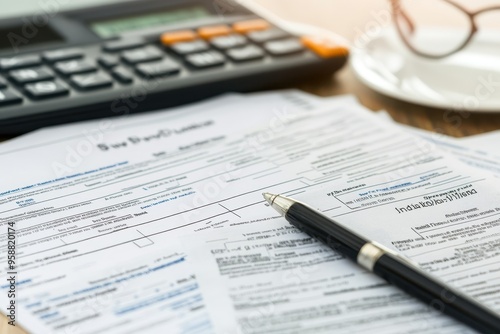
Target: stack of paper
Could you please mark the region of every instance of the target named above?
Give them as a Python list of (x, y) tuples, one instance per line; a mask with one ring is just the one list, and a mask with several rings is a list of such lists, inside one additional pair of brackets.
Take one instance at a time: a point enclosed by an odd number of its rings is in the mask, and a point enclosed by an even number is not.
[(1, 305), (16, 304), (16, 321), (32, 333), (362, 333), (468, 333), (472, 330), (439, 313), (439, 301), (432, 305), (422, 304), (294, 228), (264, 203), (261, 192), (281, 193), (302, 200), (362, 234), (414, 259), (422, 268), (500, 312), (500, 186), (500, 158), (490, 153), (480, 137), (469, 142), (411, 130), (363, 109), (352, 97), (321, 99), (294, 90), (250, 95), (231, 95), (170, 111), (81, 123), (41, 130), (0, 145), (0, 176), (1, 263), (7, 265), (9, 228), (15, 229), (15, 269), (2, 266), (1, 278), (14, 271), (17, 293), (15, 298), (8, 297), (9, 283), (1, 286)]

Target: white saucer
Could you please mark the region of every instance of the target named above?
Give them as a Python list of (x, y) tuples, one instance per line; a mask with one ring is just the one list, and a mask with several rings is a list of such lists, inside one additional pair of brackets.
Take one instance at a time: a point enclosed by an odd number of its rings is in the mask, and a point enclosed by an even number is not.
[(451, 56), (437, 60), (419, 57), (407, 49), (394, 29), (386, 30), (374, 37), (362, 36), (352, 47), (352, 53), (350, 63), (354, 72), (363, 83), (378, 92), (395, 98), (417, 104), (460, 111), (479, 112), (500, 112), (500, 45), (499, 34), (485, 33), (478, 34), (466, 48)]

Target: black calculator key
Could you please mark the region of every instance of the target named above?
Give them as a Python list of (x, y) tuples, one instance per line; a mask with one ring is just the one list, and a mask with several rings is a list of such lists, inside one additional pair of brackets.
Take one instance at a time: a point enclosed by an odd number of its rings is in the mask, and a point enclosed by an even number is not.
[(29, 68), (16, 70), (9, 72), (9, 77), (19, 85), (40, 81), (48, 80), (54, 78), (54, 74), (47, 68), (43, 67), (37, 67), (33, 68)]
[(211, 41), (212, 45), (217, 48), (222, 50), (227, 49), (238, 47), (247, 44), (247, 40), (244, 36), (235, 34), (232, 35), (224, 36), (213, 38)]
[(54, 66), (57, 72), (63, 75), (68, 75), (86, 73), (96, 71), (97, 69), (96, 65), (92, 61), (88, 60), (72, 60), (56, 63)]
[(0, 89), (8, 87), (7, 86), (7, 84), (5, 80), (1, 77), (0, 78)]
[(100, 65), (106, 68), (112, 68), (118, 65), (119, 65), (119, 61), (118, 57), (111, 55), (104, 55), (100, 57), (99, 56), (98, 62)]
[(304, 51), (304, 46), (299, 40), (294, 38), (282, 40), (268, 42), (264, 44), (264, 48), (271, 54), (275, 56), (284, 56), (299, 53)]
[(138, 38), (134, 38), (130, 39), (124, 39), (116, 41), (112, 41), (108, 42), (103, 45), (103, 50), (107, 52), (116, 52), (137, 48), (146, 45), (146, 41), (142, 39)]
[(230, 59), (236, 62), (250, 61), (264, 58), (265, 52), (259, 47), (255, 45), (249, 45), (242, 47), (228, 50), (227, 53)]
[(286, 32), (282, 30), (277, 28), (276, 28), (271, 29), (258, 31), (254, 31), (247, 34), (247, 37), (252, 41), (256, 43), (263, 43), (268, 42), (273, 40), (282, 39), (289, 37), (291, 36)]
[(112, 76), (118, 81), (124, 84), (129, 84), (133, 82), (134, 77), (130, 71), (124, 67), (123, 66), (120, 66), (113, 68), (111, 72)]
[(67, 60), (83, 58), (84, 54), (83, 50), (77, 48), (73, 48), (71, 49), (64, 49), (51, 51), (47, 51), (43, 53), (43, 58), (48, 62), (55, 62)]
[(200, 69), (224, 65), (226, 61), (224, 55), (216, 51), (210, 51), (206, 52), (189, 55), (186, 58), (187, 63), (192, 66)]
[(29, 96), (34, 99), (39, 99), (55, 97), (69, 94), (69, 89), (63, 84), (59, 81), (42, 81), (40, 82), (34, 83), (26, 85), (25, 88), (26, 91)]
[(177, 63), (171, 60), (167, 59), (163, 59), (162, 61), (153, 62), (137, 65), (137, 71), (142, 77), (147, 78), (151, 78), (167, 76), (174, 75), (180, 73), (181, 68)]
[(20, 103), (22, 102), (22, 98), (16, 94), (9, 90), (0, 90), (0, 106), (8, 105), (11, 104)]
[(136, 64), (146, 62), (159, 60), (163, 58), (164, 54), (161, 50), (153, 46), (149, 46), (144, 48), (125, 51), (122, 54), (122, 59), (126, 62), (130, 64)]
[(28, 67), (37, 65), (41, 64), (41, 57), (37, 55), (27, 55), (25, 56), (21, 56), (9, 58), (0, 58), (0, 70), (9, 70)]
[(75, 75), (71, 77), (71, 82), (77, 89), (84, 90), (100, 89), (101, 88), (111, 87), (113, 82), (111, 77), (107, 74), (103, 72), (95, 72), (95, 73)]
[(207, 51), (209, 48), (209, 46), (205, 41), (201, 40), (194, 40), (196, 41), (184, 42), (180, 42), (172, 45), (171, 48), (174, 52), (180, 55), (185, 55), (198, 52)]

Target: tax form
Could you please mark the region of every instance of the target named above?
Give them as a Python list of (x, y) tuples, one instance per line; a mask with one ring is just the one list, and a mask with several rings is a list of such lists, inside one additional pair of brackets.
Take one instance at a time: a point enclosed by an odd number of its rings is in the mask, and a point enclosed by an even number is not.
[[(293, 91), (243, 97), (234, 96), (193, 107), (189, 112), (131, 118), (116, 126), (93, 122), (50, 130), (32, 148), (20, 139), (15, 146), (0, 146), (0, 158), (10, 163), (0, 166), (1, 175), (10, 176), (2, 182), (0, 219), (5, 232), (8, 223), (16, 223), (20, 322), (32, 333), (84, 333), (137, 331), (139, 323), (143, 333), (252, 333), (331, 332), (361, 332), (374, 320), (381, 332), (468, 332), (466, 328), (440, 316), (292, 228), (263, 203), (262, 191), (281, 193), (306, 201), (342, 223), (413, 258), (418, 264), (498, 310), (497, 274), (500, 204), (497, 179), (489, 175), (476, 173), (429, 142), (383, 123), (347, 99), (322, 104)], [(272, 282), (273, 274), (284, 275), (288, 269), (299, 271), (299, 275)], [(104, 306), (89, 308), (86, 301), (107, 295)], [(1, 231), (1, 264), (6, 262), (6, 233)], [(6, 304), (3, 285), (0, 303)], [(380, 317), (386, 311), (397, 316)], [(120, 286), (124, 279), (132, 285)]]
[[(146, 303), (147, 307), (134, 309), (128, 313), (113, 312), (107, 313), (97, 308), (92, 316), (79, 311), (81, 307), (87, 310), (86, 299), (75, 298), (71, 310), (58, 303), (42, 307), (39, 302), (69, 298), (70, 294), (50, 295), (61, 289), (80, 295), (80, 291), (85, 292), (91, 281), (77, 281), (81, 273), (92, 271), (96, 281), (108, 280), (107, 271), (127, 272), (134, 271), (137, 265), (133, 260), (140, 255), (172, 247), (171, 254), (180, 252), (173, 246), (177, 235), (197, 232), (220, 224), (230, 213), (223, 204), (211, 205), (213, 186), (209, 181), (228, 175), (258, 174), (259, 168), (267, 173), (266, 162), (252, 159), (251, 141), (242, 140), (237, 128), (232, 128), (245, 113), (258, 124), (271, 121), (278, 125), (294, 112), (306, 112), (315, 106), (297, 94), (282, 93), (244, 99), (231, 96), (190, 108), (190, 117), (178, 117), (179, 112), (136, 117), (109, 123), (105, 120), (43, 130), (15, 141), (12, 145), (2, 145), (0, 156), (10, 164), (1, 166), (2, 175), (10, 175), (3, 179), (0, 195), (2, 226), (1, 264), (7, 263), (7, 241), (9, 224), (14, 224), (17, 238), (17, 263), (19, 296), (17, 301), (25, 328), (35, 333), (97, 332), (109, 330), (109, 324), (127, 323), (138, 318), (136, 312), (144, 312), (150, 316), (143, 321), (161, 324), (172, 332), (199, 333), (198, 326), (187, 330), (190, 319), (177, 326), (164, 319), (165, 300), (147, 304), (140, 288), (136, 290), (137, 304)], [(208, 220), (192, 221), (197, 215), (197, 206), (207, 207), (211, 213)], [(130, 260), (130, 268), (114, 268), (117, 260)], [(184, 303), (185, 296), (173, 292), (171, 303)], [(0, 286), (2, 303), (6, 305), (8, 284)], [(154, 272), (149, 272), (138, 281), (147, 281)], [(7, 270), (3, 265), (1, 275), (5, 277)], [(163, 329), (157, 326), (151, 332)], [(80, 274), (71, 277), (72, 271)], [(212, 104), (218, 108), (211, 111)], [(131, 287), (143, 288), (136, 284)]]
[[(259, 219), (263, 226), (248, 225), (237, 233), (233, 230), (225, 234), (215, 233), (203, 235), (204, 241), (198, 249), (192, 248), (190, 254), (196, 263), (202, 264), (197, 267), (208, 306), (219, 332), (242, 333), (330, 333), (363, 333), (369, 331), (379, 333), (468, 333), (473, 331), (436, 312), (433, 308), (439, 309), (439, 304), (429, 305), (417, 303), (405, 294), (291, 227), (280, 217), (268, 217)], [(323, 212), (357, 231), (409, 256), (423, 268), (486, 304), (498, 312), (500, 308), (499, 279), (500, 208), (496, 181), (491, 188), (486, 185), (481, 186), (489, 195), (485, 198), (456, 203), (466, 198), (478, 194), (478, 187), (489, 173), (476, 175), (477, 181), (463, 183), (462, 174), (454, 175), (442, 170), (448, 177), (437, 182), (421, 176), (412, 182), (411, 174), (421, 170), (416, 167), (404, 173), (404, 179), (397, 180), (387, 175), (378, 182), (363, 182), (361, 186), (331, 190), (330, 185), (316, 191), (288, 191), (269, 189), (314, 205)], [(498, 165), (491, 157), (473, 164), (474, 153), (443, 140), (429, 140), (426, 155), (436, 153), (433, 146), (445, 147), (447, 151), (467, 163), (494, 173)], [(356, 168), (350, 168), (351, 175), (357, 175)], [(452, 163), (447, 159), (442, 159), (441, 164)], [(322, 164), (328, 164), (329, 159), (323, 159)], [(336, 157), (337, 161), (350, 162)]]

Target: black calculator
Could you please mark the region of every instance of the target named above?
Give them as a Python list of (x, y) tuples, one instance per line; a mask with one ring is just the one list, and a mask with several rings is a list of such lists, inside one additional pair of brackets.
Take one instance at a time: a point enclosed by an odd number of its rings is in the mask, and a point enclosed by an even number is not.
[(333, 73), (345, 64), (348, 53), (347, 48), (315, 36), (297, 36), (270, 22), (233, 0), (140, 0), (64, 12), (48, 7), (32, 15), (0, 21), (0, 135), (20, 134), (45, 126), (95, 118), (117, 116), (175, 106), (227, 92), (242, 92), (273, 87), (301, 78)]

